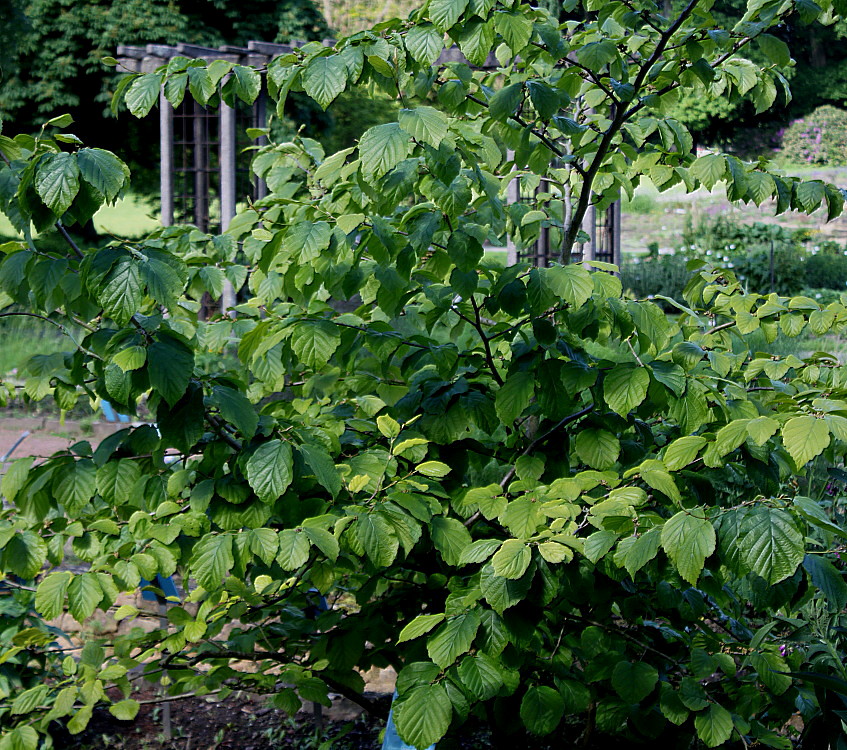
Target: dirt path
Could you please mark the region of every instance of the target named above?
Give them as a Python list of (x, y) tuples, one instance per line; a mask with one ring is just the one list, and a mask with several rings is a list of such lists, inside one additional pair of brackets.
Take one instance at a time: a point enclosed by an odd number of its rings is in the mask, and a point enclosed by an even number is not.
[(8, 461), (30, 456), (40, 458), (46, 458), (58, 451), (64, 450), (80, 440), (89, 440), (94, 447), (105, 437), (125, 426), (106, 422), (85, 423), (66, 421), (45, 417), (14, 417), (0, 414), (0, 458), (12, 451)]

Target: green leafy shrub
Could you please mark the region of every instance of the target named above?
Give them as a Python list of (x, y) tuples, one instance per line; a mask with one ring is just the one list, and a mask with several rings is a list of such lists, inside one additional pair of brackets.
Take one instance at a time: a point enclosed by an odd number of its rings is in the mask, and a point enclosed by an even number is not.
[(804, 263), (805, 268), (804, 281), (809, 287), (822, 288), (842, 291), (847, 290), (847, 257), (843, 253), (817, 252), (806, 257)]
[[(831, 360), (751, 353), (746, 338), (758, 330), (767, 342), (847, 328), (847, 306), (749, 292), (730, 270), (697, 261), (673, 320), (649, 300), (626, 300), (617, 276), (568, 262), (590, 206), (608, 204), (646, 175), (663, 186), (711, 187), (725, 179), (734, 199), (761, 202), (776, 192), (783, 208), (840, 212), (845, 194), (831, 184), (787, 178), (722, 154), (695, 155), (688, 130), (667, 114), (680, 84), (705, 94), (707, 85), (768, 108), (786, 52), (775, 37), (762, 43), (773, 64), (757, 66), (735, 54), (783, 14), (751, 8), (746, 32), (717, 34), (692, 2), (670, 21), (642, 0), (601, 24), (587, 11), (563, 28), (542, 8), (433, 0), (407, 22), (392, 20), (330, 48), (313, 43), (269, 63), (267, 87), (279, 110), (290, 88), (300, 88), (325, 108), (347, 87), (366, 82), (404, 100), (396, 121), (370, 127), (354, 146), (329, 156), (309, 137), (266, 146), (252, 162), (271, 194), (245, 206), (220, 237), (172, 226), (136, 242), (43, 254), (34, 240), (0, 246), (0, 292), (36, 315), (85, 331), (63, 354), (35, 358), (28, 367), (27, 392), (62, 406), (103, 397), (131, 416), (145, 403), (157, 422), (123, 429), (95, 447), (83, 441), (46, 459), (14, 462), (0, 485), (0, 569), (38, 584), (34, 604), (40, 616), (88, 619), (98, 608), (123, 621), (139, 614), (117, 596), (159, 576), (177, 575), (184, 593), (157, 630), (134, 628), (84, 649), (63, 676), (14, 695), (2, 748), (33, 750), (57, 718), (79, 733), (99, 702), (123, 720), (139, 711), (129, 670), (141, 668), (172, 695), (248, 689), (293, 714), (304, 700), (328, 704), (330, 690), (384, 715), (363, 692), (362, 670), (391, 664), (399, 673), (394, 713), (400, 735), (420, 750), (483, 720), (501, 746), (531, 746), (541, 734), (564, 746), (580, 731), (586, 743), (765, 744), (787, 746), (780, 732), (801, 704), (803, 721), (841, 733), (841, 718), (793, 677), (815, 658), (813, 644), (782, 653), (810, 599), (838, 609), (846, 585), (835, 558), (845, 535), (840, 512), (813, 500), (812, 466), (842, 468), (847, 450), (847, 377)], [(0, 204), (23, 230), (81, 222), (128, 187), (127, 169), (113, 154), (50, 133), (1, 138)], [(128, 78), (122, 94), (135, 115), (144, 115), (165, 96), (252, 102), (262, 88), (259, 73), (245, 66), (174, 58), (166, 68)], [(484, 243), (507, 239), (524, 248), (544, 229), (561, 252), (562, 264), (505, 266), (485, 261)], [(567, 209), (548, 192), (529, 204), (504, 202), (516, 171), (577, 188)], [(502, 68), (481, 71), (455, 61), (432, 71), (449, 34), (476, 66), (496, 49)], [(218, 299), (227, 280), (243, 296), (236, 308), (202, 322), (196, 316), (205, 295)], [(67, 546), (87, 568), (61, 570)], [(685, 75), (703, 59), (710, 75)], [(234, 348), (239, 362), (209, 356)]]
[[(678, 299), (682, 299), (682, 293), (692, 274), (687, 268), (688, 258), (680, 254), (657, 254), (656, 256), (639, 258), (625, 258), (620, 270), (620, 278), (624, 289), (636, 299), (647, 299), (660, 295)], [(660, 302), (664, 309), (669, 311), (673, 309), (668, 303)]]
[(847, 166), (847, 111), (831, 105), (822, 105), (800, 120), (794, 121), (784, 132), (781, 143), (781, 157), (790, 163), (832, 166)]

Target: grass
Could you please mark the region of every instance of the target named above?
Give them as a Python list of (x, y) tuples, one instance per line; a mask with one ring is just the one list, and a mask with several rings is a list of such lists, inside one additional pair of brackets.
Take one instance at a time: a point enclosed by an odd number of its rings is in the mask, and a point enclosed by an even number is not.
[[(133, 194), (129, 194), (119, 199), (113, 206), (104, 206), (94, 215), (94, 224), (97, 231), (102, 234), (112, 234), (119, 237), (134, 238), (142, 236), (152, 231), (160, 226), (157, 209), (153, 202), (146, 198)], [(20, 237), (6, 217), (0, 212), (0, 237), (13, 238)]]
[(16, 371), (20, 372), (28, 360), (35, 355), (66, 351), (73, 348), (73, 344), (53, 326), (45, 322), (29, 318), (15, 316), (0, 319), (0, 377)]

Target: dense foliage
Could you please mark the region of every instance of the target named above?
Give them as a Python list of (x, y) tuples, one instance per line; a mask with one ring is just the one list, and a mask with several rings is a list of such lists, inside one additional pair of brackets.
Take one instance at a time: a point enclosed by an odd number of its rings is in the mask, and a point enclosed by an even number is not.
[[(689, 280), (688, 261), (697, 259), (730, 267), (746, 289), (771, 291), (790, 296), (800, 294), (811, 296), (827, 290), (838, 292), (847, 291), (847, 247), (834, 240), (815, 239), (807, 230), (797, 230), (762, 222), (747, 223), (735, 221), (730, 213), (688, 224), (682, 233), (680, 246), (671, 254), (652, 254), (645, 258), (636, 256), (626, 260), (620, 270), (623, 287), (639, 298), (655, 294), (680, 299)], [(673, 305), (664, 302), (665, 309), (673, 311)]]
[[(780, 3), (755, 2), (738, 28), (722, 32), (696, 0), (670, 19), (642, 0), (586, 4), (584, 20), (560, 23), (543, 9), (489, 0), (433, 0), (407, 23), (395, 20), (326, 48), (316, 43), (274, 61), (266, 74), (277, 105), (299, 88), (326, 107), (349, 86), (366, 83), (401, 97), (397, 121), (370, 128), (356, 146), (328, 156), (307, 137), (268, 146), (253, 161), (272, 193), (242, 210), (224, 236), (207, 236), (189, 227), (166, 228), (139, 242), (44, 253), (30, 230), (81, 222), (127, 187), (127, 170), (115, 156), (55, 130), (69, 121), (58, 117), (37, 137), (0, 135), (2, 208), (26, 237), (0, 247), (2, 301), (72, 333), (67, 354), (33, 357), (22, 389), (30, 399), (54, 398), (61, 408), (105, 398), (126, 414), (152, 413), (156, 424), (127, 428), (94, 447), (84, 441), (46, 460), (19, 460), (4, 475), (0, 565), (13, 584), (36, 589), (34, 607), (46, 619), (67, 611), (80, 622), (157, 575), (180, 574), (185, 597), (168, 608), (168, 629), (135, 629), (62, 660), (60, 677), (33, 685), (3, 683), (1, 750), (34, 749), (56, 719), (78, 733), (101, 700), (121, 719), (136, 715), (129, 670), (137, 667), (175, 693), (250, 689), (289, 710), (339, 691), (369, 708), (359, 670), (390, 663), (400, 672), (395, 716), (400, 735), (421, 749), (477, 718), (489, 722), (500, 745), (553, 732), (588, 743), (599, 733), (688, 747), (695, 736), (710, 747), (734, 740), (788, 748), (784, 722), (800, 710), (809, 748), (840, 737), (845, 677), (839, 651), (847, 589), (836, 553), (844, 549), (842, 460), (847, 445), (847, 379), (831, 357), (762, 357), (742, 344), (754, 330), (766, 338), (840, 330), (847, 322), (846, 305), (745, 292), (731, 271), (701, 263), (671, 321), (653, 302), (627, 300), (615, 275), (568, 263), (588, 207), (606, 205), (647, 175), (660, 187), (726, 184), (730, 198), (839, 215), (844, 194), (820, 181), (801, 182), (718, 153), (694, 157), (685, 126), (666, 115), (682, 88), (754, 96), (761, 109), (774, 103), (787, 50), (766, 32), (788, 9)], [(130, 78), (122, 92), (132, 113), (146, 115), (159, 96), (253, 100), (260, 76), (249, 68), (176, 59), (160, 72)], [(565, 264), (502, 267), (486, 260), (484, 243), (509, 236), (522, 246), (532, 242), (546, 226)], [(37, 623), (14, 634), (3, 665), (22, 674), (36, 658), (62, 659), (50, 633)], [(202, 295), (219, 296), (225, 279), (242, 291), (231, 317), (198, 322)], [(502, 68), (484, 73), (464, 64), (432, 65), (454, 39), (473, 65), (495, 50)], [(515, 173), (544, 188), (533, 205), (503, 202)], [(773, 62), (755, 66), (739, 55), (754, 38)], [(81, 573), (59, 570), (67, 546), (91, 568)], [(137, 614), (125, 603), (114, 614), (120, 620)], [(122, 690), (122, 700), (106, 698), (109, 684)]]
[(785, 131), (782, 138), (781, 156), (787, 161), (797, 164), (840, 166), (847, 165), (847, 111), (830, 105), (823, 105), (801, 119), (794, 121)]

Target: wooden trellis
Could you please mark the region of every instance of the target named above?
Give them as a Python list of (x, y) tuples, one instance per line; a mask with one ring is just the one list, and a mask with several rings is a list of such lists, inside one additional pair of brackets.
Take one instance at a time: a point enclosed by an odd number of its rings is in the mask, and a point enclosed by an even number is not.
[[(246, 159), (239, 162), (238, 155), (251, 142), (246, 139), (246, 127), (264, 128), (267, 124), (267, 97), (264, 88), (252, 108), (230, 106), (222, 102), (217, 110), (205, 108), (189, 98), (175, 111), (162, 92), (160, 96), (160, 163), (161, 219), (165, 226), (188, 220), (204, 231), (224, 231), (234, 216), (239, 199), (264, 197), (268, 190), (261, 180), (250, 178)], [(120, 64), (131, 72), (152, 72), (175, 56), (211, 60), (220, 59), (265, 70), (273, 57), (289, 53), (306, 43), (277, 44), (250, 40), (246, 47), (224, 46), (216, 49), (181, 43), (174, 45), (119, 46), (117, 50)], [(604, 210), (590, 209), (583, 226), (590, 239), (576, 249), (573, 260), (599, 260), (620, 264), (620, 204), (616, 203)], [(508, 262), (528, 261), (543, 266), (559, 258), (560, 250), (552, 240), (556, 233), (543, 225), (538, 239), (531, 247), (518, 251), (513, 244), (507, 247)], [(455, 46), (443, 52), (437, 63), (468, 62)], [(533, 197), (522, 196), (520, 180), (516, 178), (510, 186), (508, 200), (515, 201)], [(500, 65), (492, 53), (481, 68), (496, 69)], [(325, 46), (334, 46), (334, 40), (323, 40)], [(545, 185), (535, 189), (548, 192)]]

